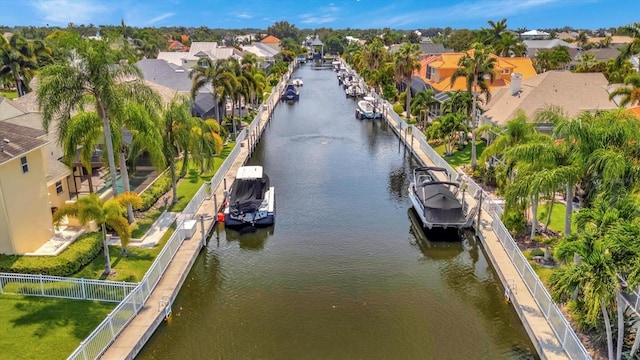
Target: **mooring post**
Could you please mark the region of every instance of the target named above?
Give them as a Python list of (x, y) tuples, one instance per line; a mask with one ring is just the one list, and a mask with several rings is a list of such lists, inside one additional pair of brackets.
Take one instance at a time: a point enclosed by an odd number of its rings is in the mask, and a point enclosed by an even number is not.
[(479, 191), (478, 206), (477, 221), (476, 228), (476, 232), (479, 233), (480, 231), (481, 210), (482, 207), (483, 191), (481, 190)]

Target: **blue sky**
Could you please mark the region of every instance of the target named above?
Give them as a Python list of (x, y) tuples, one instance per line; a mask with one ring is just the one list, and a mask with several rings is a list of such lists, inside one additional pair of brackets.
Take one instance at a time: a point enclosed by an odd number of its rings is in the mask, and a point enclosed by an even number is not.
[(412, 29), (434, 27), (446, 27), (476, 29), (487, 26), (488, 19), (496, 21), (506, 17), (509, 29), (525, 28), (536, 29), (569, 26), (588, 29), (616, 27), (640, 21), (640, 0), (395, 0), (335, 0), (331, 1), (305, 0), (252, 0), (37, 0), (0, 0), (0, 24), (7, 26), (26, 25), (43, 26), (47, 25), (64, 27), (71, 22), (75, 24), (115, 25), (123, 19), (127, 25), (141, 27), (186, 26), (235, 29), (248, 27), (265, 29), (277, 21), (287, 21), (301, 29), (307, 28), (330, 27), (335, 29), (354, 28), (377, 28)]

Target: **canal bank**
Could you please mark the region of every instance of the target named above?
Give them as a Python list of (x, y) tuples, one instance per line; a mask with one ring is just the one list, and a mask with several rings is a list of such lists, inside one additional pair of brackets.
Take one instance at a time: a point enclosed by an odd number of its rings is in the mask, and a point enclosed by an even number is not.
[[(103, 353), (94, 349), (90, 350), (100, 353), (98, 357), (102, 359), (133, 359), (162, 322), (171, 316), (173, 303), (198, 255), (206, 245), (206, 241), (217, 222), (217, 216), (226, 188), (234, 181), (238, 168), (244, 165), (259, 142), (264, 129), (268, 126), (275, 108), (280, 100), (280, 95), (295, 66), (290, 66), (289, 71), (274, 88), (270, 97), (263, 105), (251, 126), (241, 132), (236, 147), (222, 166), (212, 180), (209, 188), (203, 187), (206, 193), (203, 199), (194, 203), (197, 210), (187, 213), (182, 222), (178, 221), (179, 227), (175, 232), (183, 232), (185, 239), (180, 242), (179, 247), (167, 262), (164, 272), (158, 275), (159, 279), (154, 289), (148, 289), (150, 293), (133, 318), (116, 334), (111, 329), (111, 336), (115, 338)], [(78, 350), (70, 358), (86, 358), (86, 339)]]
[[(505, 290), (505, 297), (513, 306), (526, 329), (540, 357), (544, 359), (590, 359), (591, 357), (580, 341), (564, 316), (552, 299), (534, 271), (524, 257), (500, 219), (502, 212), (501, 207), (469, 177), (463, 174), (463, 180), (469, 186), (464, 198), (472, 209), (480, 200), (481, 210), (473, 225), (487, 255)], [(448, 169), (450, 174), (458, 173), (430, 147), (420, 130), (408, 124), (392, 111), (392, 106), (383, 99), (377, 98), (383, 109), (383, 118), (398, 136), (399, 140), (426, 166), (434, 166)], [(445, 182), (452, 179), (440, 178)], [(441, 177), (445, 177), (441, 173), (437, 173)]]

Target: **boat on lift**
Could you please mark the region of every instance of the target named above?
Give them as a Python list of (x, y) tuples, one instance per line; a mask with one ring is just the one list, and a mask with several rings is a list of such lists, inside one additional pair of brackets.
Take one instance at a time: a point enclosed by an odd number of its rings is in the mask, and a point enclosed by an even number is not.
[(225, 226), (236, 227), (249, 226), (269, 226), (275, 224), (275, 192), (274, 187), (270, 185), (269, 177), (264, 173), (262, 166), (242, 166), (238, 170), (234, 181), (230, 189), (225, 192), (224, 213)]

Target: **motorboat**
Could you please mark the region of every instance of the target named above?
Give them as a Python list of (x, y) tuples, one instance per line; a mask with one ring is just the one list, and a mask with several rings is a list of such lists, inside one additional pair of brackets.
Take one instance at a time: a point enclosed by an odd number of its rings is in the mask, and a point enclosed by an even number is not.
[(275, 224), (275, 194), (274, 187), (270, 185), (269, 177), (263, 172), (263, 166), (242, 166), (238, 170), (234, 181), (230, 189), (225, 192), (224, 209), (225, 226), (234, 227), (240, 227), (248, 225), (253, 226), (269, 226)]
[(299, 92), (295, 85), (291, 84), (288, 84), (283, 93), (281, 97), (282, 100), (295, 101), (299, 100)]
[(292, 79), (292, 84), (295, 86), (303, 86), (304, 83), (303, 82), (302, 78), (298, 77)]
[(358, 85), (350, 85), (350, 86), (346, 88), (345, 92), (347, 97), (359, 97), (363, 95), (364, 94), (364, 90)]
[(369, 96), (365, 96), (362, 100), (358, 101), (356, 111), (356, 119), (377, 119), (381, 118), (381, 114), (376, 107), (375, 102), (375, 98)]
[[(460, 183), (452, 181), (450, 175), (446, 169), (437, 167), (419, 167), (413, 170), (413, 180), (410, 184), (408, 194), (410, 199), (417, 214), (421, 220), (425, 228), (429, 229), (436, 228), (456, 228), (460, 229), (470, 227), (473, 220), (473, 215), (477, 210), (477, 205), (468, 212), (468, 205), (464, 198), (464, 190), (460, 191)], [(444, 180), (438, 178), (436, 173), (442, 173)]]

